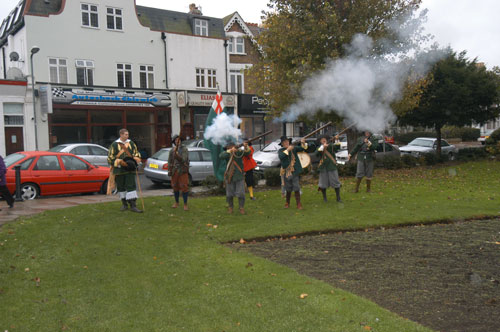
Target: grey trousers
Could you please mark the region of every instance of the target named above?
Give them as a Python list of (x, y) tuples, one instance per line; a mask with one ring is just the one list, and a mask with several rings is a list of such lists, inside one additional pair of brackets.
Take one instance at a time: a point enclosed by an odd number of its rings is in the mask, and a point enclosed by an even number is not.
[(361, 178), (365, 177), (370, 180), (373, 176), (374, 168), (374, 160), (359, 159), (358, 157), (357, 168), (356, 178)]
[(293, 175), (289, 177), (284, 176), (284, 185), (286, 192), (290, 192), (294, 191), (295, 192), (299, 192), (300, 190), (299, 175)]
[(319, 188), (324, 189), (328, 188), (329, 187), (336, 188), (340, 188), (341, 184), (339, 178), (338, 171), (336, 170), (330, 171), (324, 170), (319, 172)]
[(226, 200), (228, 204), (231, 209), (233, 206), (233, 199), (234, 197), (238, 197), (239, 205), (240, 209), (244, 207), (245, 199), (245, 186), (243, 178), (242, 180), (237, 181), (233, 181), (229, 183), (226, 183)]

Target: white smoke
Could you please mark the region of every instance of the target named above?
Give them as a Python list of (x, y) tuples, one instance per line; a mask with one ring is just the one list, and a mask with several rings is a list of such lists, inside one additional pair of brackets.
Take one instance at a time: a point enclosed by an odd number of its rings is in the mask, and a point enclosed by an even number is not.
[(207, 140), (211, 140), (215, 145), (225, 145), (230, 142), (238, 142), (242, 134), (241, 130), (238, 127), (242, 121), (238, 116), (234, 115), (229, 115), (223, 112), (216, 116), (211, 125), (207, 127), (204, 134), (204, 138)]
[[(288, 109), (278, 120), (292, 123), (301, 115), (313, 115), (320, 111), (333, 111), (345, 119), (347, 123), (354, 123), (359, 130), (368, 130), (372, 132), (381, 132), (390, 124), (395, 122), (396, 118), (391, 109), (391, 104), (401, 99), (405, 83), (411, 75), (412, 79), (422, 78), (430, 69), (433, 64), (443, 57), (445, 52), (441, 50), (411, 51), (401, 48), (401, 44), (395, 44), (385, 40), (375, 43), (369, 36), (362, 34), (357, 34), (346, 48), (347, 57), (332, 60), (327, 64), (325, 69), (313, 75), (305, 81), (301, 89), (299, 100)], [(411, 22), (410, 26), (404, 26), (404, 31), (393, 31), (399, 37), (408, 39), (411, 30), (418, 35), (418, 24)], [(373, 54), (375, 49), (383, 51), (381, 55)]]

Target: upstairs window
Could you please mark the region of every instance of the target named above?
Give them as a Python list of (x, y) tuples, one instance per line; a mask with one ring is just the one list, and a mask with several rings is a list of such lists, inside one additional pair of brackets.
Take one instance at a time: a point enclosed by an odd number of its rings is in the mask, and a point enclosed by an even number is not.
[(107, 8), (107, 29), (111, 30), (115, 30), (122, 31), (123, 29), (122, 13), (122, 9), (114, 8)]
[(118, 87), (132, 87), (132, 65), (130, 64), (117, 64), (117, 73)]
[(52, 83), (67, 84), (68, 82), (67, 60), (66, 59), (54, 58), (49, 58), (49, 70), (50, 82)]
[(230, 70), (230, 92), (233, 93), (244, 93), (243, 83), (244, 81), (244, 74), (237, 70)]
[(82, 26), (87, 27), (97, 28), (99, 27), (98, 22), (98, 7), (97, 5), (81, 3), (82, 21)]
[(80, 85), (86, 85), (91, 86), (93, 85), (94, 71), (94, 62), (90, 60), (76, 60), (76, 64), (77, 84)]
[(154, 67), (150, 65), (141, 65), (140, 68), (140, 87), (142, 88), (146, 88), (153, 89), (154, 87)]
[(196, 71), (196, 87), (199, 88), (208, 88), (215, 89), (217, 86), (216, 74), (216, 70), (215, 69), (211, 69), (197, 68)]
[(206, 20), (199, 19), (195, 19), (195, 35), (204, 36), (208, 36), (208, 21)]
[(242, 37), (230, 37), (228, 43), (228, 47), (229, 53), (236, 54), (243, 54), (245, 53), (245, 49), (244, 38)]

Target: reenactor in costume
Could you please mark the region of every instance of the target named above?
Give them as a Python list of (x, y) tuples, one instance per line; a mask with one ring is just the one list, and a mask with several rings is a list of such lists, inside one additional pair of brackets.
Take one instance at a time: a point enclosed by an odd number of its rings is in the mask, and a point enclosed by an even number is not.
[(278, 155), (281, 162), (281, 167), (280, 172), (283, 177), (286, 194), (286, 199), (285, 208), (289, 208), (292, 191), (294, 192), (297, 205), (297, 209), (302, 209), (299, 178), (302, 171), (302, 167), (297, 153), (304, 151), (308, 148), (306, 141), (302, 138), (300, 146), (295, 146), (291, 144), (291, 140), (285, 136), (282, 136), (280, 145), (283, 147), (278, 151)]
[(340, 151), (340, 144), (339, 137), (335, 135), (335, 143), (329, 145), (330, 136), (326, 135), (320, 136), (320, 146), (316, 153), (319, 158), (318, 171), (319, 169), (319, 181), (318, 188), (322, 193), (324, 202), (327, 202), (327, 196), (326, 192), (327, 188), (331, 187), (335, 189), (336, 197), (337, 202), (341, 202), (340, 192), (341, 184), (339, 180), (336, 157), (336, 152)]
[(188, 209), (189, 179), (189, 161), (188, 148), (182, 145), (182, 138), (178, 135), (174, 135), (172, 140), (175, 146), (175, 147), (170, 150), (168, 160), (168, 172), (171, 178), (171, 185), (173, 189), (175, 201), (171, 208), (177, 208), (179, 205), (180, 192), (182, 192), (184, 206), (184, 210), (187, 211)]
[(250, 154), (243, 157), (244, 170), (245, 174), (245, 183), (248, 189), (250, 198), (251, 200), (255, 200), (254, 193), (253, 194), (254, 180), (254, 170), (257, 165), (256, 161), (253, 159), (254, 149), (251, 142), (247, 142), (250, 150)]
[(141, 164), (141, 156), (135, 143), (129, 139), (129, 133), (127, 129), (121, 129), (119, 133), (121, 137), (111, 144), (108, 155), (108, 163), (111, 167), (111, 172), (114, 179), (119, 196), (122, 202), (122, 206), (120, 210), (124, 211), (128, 209), (128, 205), (130, 205), (130, 210), (139, 213), (143, 212), (136, 207), (137, 196), (136, 173), (138, 164)]
[(224, 148), (227, 150), (222, 152), (219, 157), (222, 159), (227, 160), (226, 170), (224, 176), (224, 180), (226, 188), (226, 198), (228, 205), (228, 212), (232, 214), (234, 205), (233, 200), (234, 197), (238, 197), (240, 214), (245, 214), (244, 206), (245, 202), (244, 168), (243, 161), (243, 157), (249, 155), (251, 152), (247, 143), (245, 142), (242, 148), (237, 149), (235, 143), (230, 143)]
[(373, 176), (374, 168), (375, 152), (377, 148), (378, 144), (377, 139), (372, 136), (371, 132), (366, 131), (363, 137), (359, 138), (357, 143), (354, 148), (349, 155), (349, 160), (353, 156), (357, 156), (357, 169), (356, 176), (357, 180), (354, 192), (359, 192), (359, 187), (363, 177), (366, 177), (367, 192), (371, 192), (371, 183)]

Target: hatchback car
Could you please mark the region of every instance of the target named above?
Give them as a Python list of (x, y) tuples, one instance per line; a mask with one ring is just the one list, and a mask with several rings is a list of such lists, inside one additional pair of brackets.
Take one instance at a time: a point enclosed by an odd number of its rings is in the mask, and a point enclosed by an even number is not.
[[(209, 175), (214, 175), (211, 154), (209, 150), (204, 148), (188, 147), (188, 151), (190, 163), (189, 172), (189, 179), (191, 183), (205, 180)], [(144, 169), (144, 173), (146, 177), (156, 184), (170, 183), (171, 179), (168, 173), (168, 158), (171, 148), (163, 148), (147, 159)]]
[[(412, 141), (407, 145), (400, 148), (401, 155), (407, 154), (415, 157), (419, 157), (423, 154), (428, 153), (435, 153), (437, 146), (437, 138), (432, 138), (420, 137), (422, 138), (417, 138)], [(441, 139), (441, 145), (442, 149), (441, 154), (449, 157), (449, 160), (453, 160), (458, 152), (458, 149), (454, 145), (450, 145), (447, 141)]]
[(108, 149), (96, 144), (82, 143), (73, 144), (64, 144), (58, 145), (50, 149), (49, 151), (54, 152), (62, 152), (74, 154), (83, 159), (94, 165), (101, 166), (108, 166), (107, 160), (108, 154)]
[(16, 191), (14, 166), (21, 165), (21, 197), (25, 200), (34, 199), (39, 196), (44, 195), (74, 194), (81, 193), (98, 192), (105, 193), (109, 176), (109, 167), (95, 166), (76, 156), (68, 153), (63, 153), (39, 151), (31, 152), (20, 152), (9, 155), (4, 160), (7, 170), (6, 176), (7, 186), (12, 194)]

